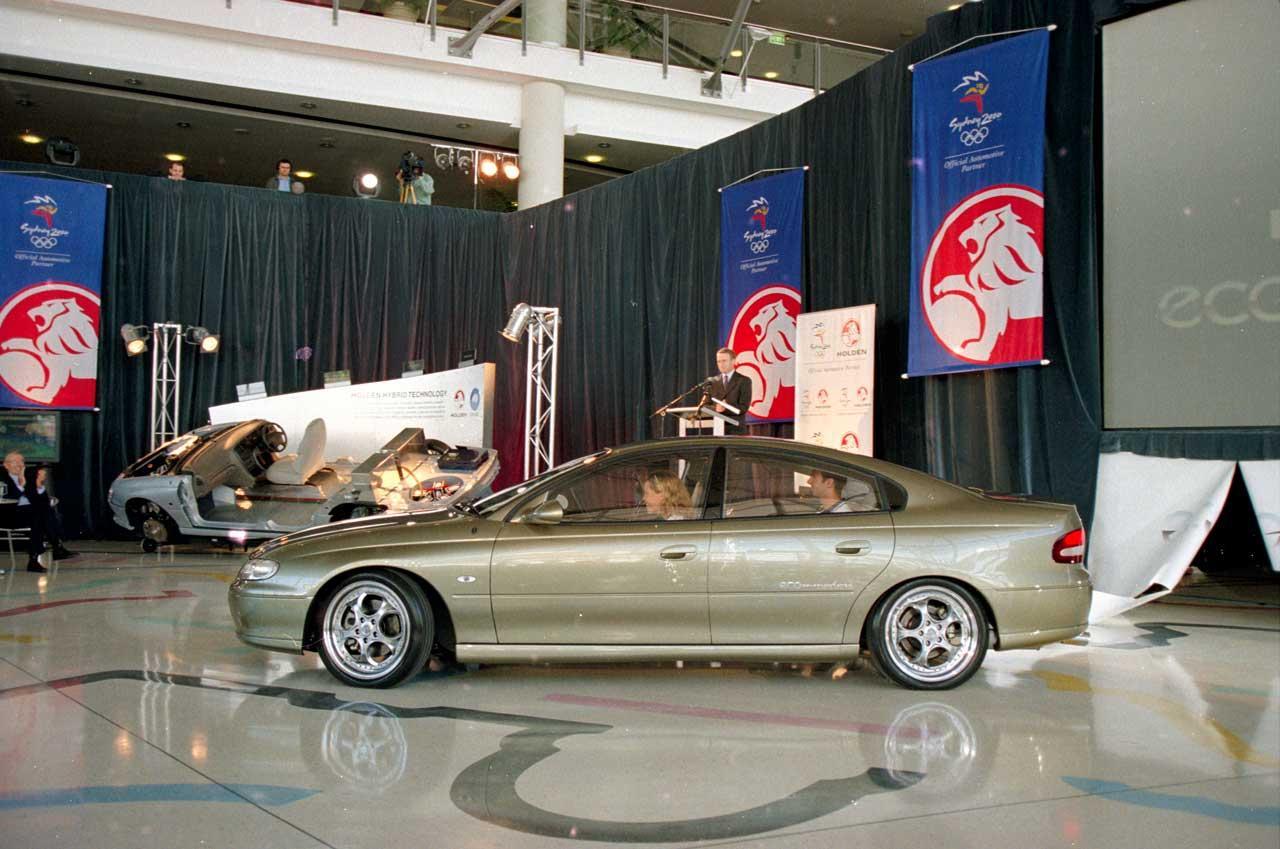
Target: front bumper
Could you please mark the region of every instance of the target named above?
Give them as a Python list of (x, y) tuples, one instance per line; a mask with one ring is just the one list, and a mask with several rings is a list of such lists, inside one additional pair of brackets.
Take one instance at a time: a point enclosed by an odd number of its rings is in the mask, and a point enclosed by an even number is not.
[(237, 637), (247, 644), (266, 649), (297, 654), (302, 654), (305, 621), (310, 602), (307, 597), (268, 595), (245, 590), (245, 585), (238, 581), (229, 590), (228, 602)]

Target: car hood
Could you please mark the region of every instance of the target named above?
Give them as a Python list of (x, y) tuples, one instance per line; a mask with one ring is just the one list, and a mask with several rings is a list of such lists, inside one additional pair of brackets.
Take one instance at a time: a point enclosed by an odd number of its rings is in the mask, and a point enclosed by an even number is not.
[(283, 535), (263, 544), (251, 553), (251, 557), (265, 557), (282, 546), (298, 543), (313, 543), (356, 533), (412, 526), (421, 527), (444, 524), (470, 518), (461, 512), (446, 508), (434, 510), (379, 515), (324, 524)]

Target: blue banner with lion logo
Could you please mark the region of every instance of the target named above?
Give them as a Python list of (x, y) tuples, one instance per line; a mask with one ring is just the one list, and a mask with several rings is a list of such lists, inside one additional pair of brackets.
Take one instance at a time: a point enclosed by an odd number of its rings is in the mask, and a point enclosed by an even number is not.
[(1049, 33), (1042, 30), (915, 65), (913, 76), (912, 278), (907, 372), (913, 376), (1034, 364), (1043, 357), (1044, 185), (1043, 153)]
[(102, 269), (107, 187), (100, 184), (9, 174), (0, 176), (0, 325), (0, 406), (46, 409), (91, 409), (95, 407)]
[(736, 353), (736, 370), (751, 379), (753, 392), (747, 421), (787, 422), (794, 418), (796, 320), (801, 311), (803, 254), (804, 170), (797, 168), (782, 173), (729, 187), (722, 191), (721, 240), (721, 308), (719, 325), (721, 344)]

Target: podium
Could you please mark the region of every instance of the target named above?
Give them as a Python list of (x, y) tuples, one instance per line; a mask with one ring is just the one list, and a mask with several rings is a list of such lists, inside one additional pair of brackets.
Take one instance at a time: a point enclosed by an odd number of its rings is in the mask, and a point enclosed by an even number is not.
[[(738, 420), (716, 410), (713, 404), (705, 404), (700, 406), (672, 407), (664, 411), (663, 415), (676, 414), (678, 418), (679, 436), (683, 437), (691, 435), (705, 435), (708, 428), (714, 436), (725, 436), (725, 425), (738, 425)], [(720, 402), (727, 410), (733, 410), (732, 406)]]

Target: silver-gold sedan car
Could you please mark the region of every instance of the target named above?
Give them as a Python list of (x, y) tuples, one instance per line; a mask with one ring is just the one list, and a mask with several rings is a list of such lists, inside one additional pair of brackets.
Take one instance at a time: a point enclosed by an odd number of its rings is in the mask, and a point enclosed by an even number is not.
[(1083, 566), (1084, 532), (1074, 506), (987, 496), (893, 464), (785, 440), (742, 437), (702, 437), (635, 444), (586, 456), (477, 502), (459, 502), (446, 510), (375, 517), (288, 534), (253, 551), (228, 592), (239, 639), (256, 646), (286, 652), (318, 651), (330, 672), (348, 685), (387, 687), (421, 671), (433, 651), (480, 663), (715, 660), (764, 661), (845, 661), (868, 647), (884, 673), (908, 688), (939, 689), (956, 686), (976, 672), (988, 650), (1027, 648), (1072, 638), (1086, 628), (1092, 588)]

